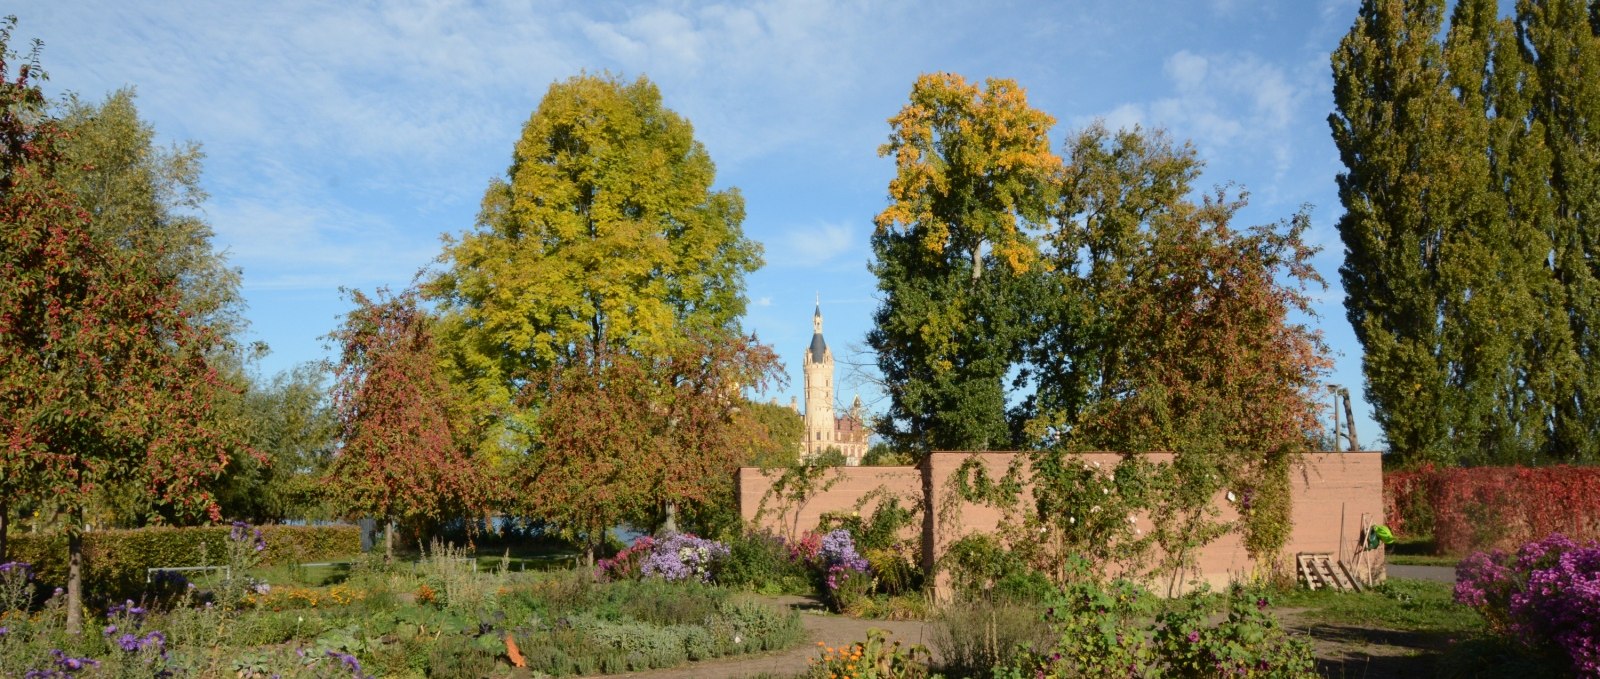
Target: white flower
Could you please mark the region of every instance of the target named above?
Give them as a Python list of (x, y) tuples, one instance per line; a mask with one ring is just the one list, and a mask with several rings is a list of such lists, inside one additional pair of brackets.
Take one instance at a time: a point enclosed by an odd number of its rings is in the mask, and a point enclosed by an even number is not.
[(1101, 467), (1101, 463), (1098, 461), (1093, 461), (1092, 463), (1093, 467), (1097, 469)]
[(1075, 517), (1069, 516), (1069, 524), (1075, 524), (1076, 520)]
[(1110, 488), (1108, 487), (1104, 487), (1102, 489), (1103, 491), (1103, 495), (1109, 495), (1110, 493)]
[(1230, 490), (1226, 493), (1226, 497), (1227, 501), (1231, 503), (1236, 501), (1236, 496), (1234, 492)]

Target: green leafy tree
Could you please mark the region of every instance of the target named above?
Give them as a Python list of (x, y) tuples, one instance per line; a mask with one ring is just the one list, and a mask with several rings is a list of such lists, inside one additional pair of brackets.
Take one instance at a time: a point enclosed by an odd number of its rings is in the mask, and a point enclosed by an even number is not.
[(234, 410), (220, 419), (237, 423), (249, 445), (261, 455), (232, 458), (215, 491), (225, 516), (261, 523), (287, 519), (332, 518), (321, 493), (320, 480), (335, 448), (339, 428), (329, 401), (323, 364), (307, 363), (273, 377), (270, 381), (250, 379), (243, 393), (219, 406)]
[(81, 207), (90, 213), (96, 236), (122, 248), (145, 251), (159, 271), (176, 279), (184, 295), (183, 307), (230, 342), (244, 327), (244, 302), (240, 292), (241, 275), (212, 244), (213, 230), (198, 213), (207, 195), (199, 183), (203, 154), (198, 144), (189, 142), (161, 149), (154, 141), (154, 128), (139, 117), (132, 89), (121, 89), (95, 104), (71, 94), (59, 107), (58, 120), (66, 133), (61, 150), (64, 160), (58, 180), (76, 196)]
[(779, 469), (793, 464), (800, 458), (804, 432), (804, 421), (802, 416), (790, 407), (774, 403), (749, 402), (744, 407), (758, 426), (758, 434), (751, 442), (752, 448), (747, 464), (767, 469)]
[(612, 76), (580, 75), (552, 85), (524, 127), (506, 177), (490, 183), (475, 229), (446, 242), (445, 269), (425, 288), (442, 312), (441, 336), (452, 380), (485, 406), (486, 446), (515, 450), (531, 444), (534, 412), (516, 406), (540, 402), (519, 397), (532, 375), (581, 356), (589, 360), (629, 353), (645, 357), (666, 355), (689, 334), (734, 330), (744, 309), (743, 276), (760, 265), (760, 248), (742, 235), (743, 200), (735, 189), (714, 190), (715, 167), (687, 121), (662, 105), (660, 91), (645, 78), (627, 84)]
[[(339, 423), (339, 447), (328, 466), (322, 484), (334, 506), (346, 515), (380, 517), (390, 524), (399, 520), (414, 528), (485, 508), (492, 500), (484, 475), (463, 439), (438, 360), (428, 317), (418, 306), (417, 295), (411, 290), (392, 297), (381, 290), (375, 300), (353, 290), (349, 294), (355, 306), (331, 338), (340, 348), (340, 361), (334, 368), (333, 407)], [(392, 559), (392, 524), (386, 535), (386, 554)]]
[(65, 161), (57, 144), (63, 132), (47, 114), (38, 79), (37, 48), (13, 76), (10, 67), (18, 59), (8, 46), (15, 19), (0, 24), (0, 438), (5, 502), (21, 496), (50, 502), (67, 517), (68, 552), (67, 629), (74, 634), (82, 629), (82, 537), (85, 510), (103, 486), (135, 479), (178, 514), (221, 517), (206, 484), (242, 446), (207, 426), (220, 381), (205, 359), (218, 345), (218, 336), (186, 314), (178, 284), (139, 251), (122, 249), (95, 236), (91, 214), (78, 205), (76, 196), (55, 178)]
[(1583, 219), (1600, 195), (1592, 146), (1600, 103), (1600, 52), (1584, 1), (1519, 2), (1515, 20), (1499, 19), (1497, 3), (1481, 0), (1457, 2), (1446, 31), (1444, 2), (1364, 2), (1358, 19), (1333, 56), (1336, 112), (1329, 119), (1347, 171), (1338, 178), (1346, 213), (1338, 225), (1347, 253), (1341, 272), (1349, 317), (1363, 346), (1367, 394), (1392, 449), (1403, 461), (1455, 464), (1515, 463), (1593, 457), (1593, 407), (1597, 370), (1586, 347), (1597, 288)]
[(1047, 135), (1055, 120), (1028, 105), (1024, 90), (1011, 80), (990, 79), (981, 88), (955, 74), (925, 74), (914, 83), (908, 104), (891, 120), (892, 136), (878, 152), (895, 157), (897, 173), (889, 185), (890, 205), (876, 217), (872, 269), (884, 298), (867, 341), (876, 354), (891, 405), (878, 430), (894, 448), (914, 451), (1007, 449), (1020, 442), (1020, 419), (1007, 417), (1007, 377), (1021, 359), (1023, 342), (1033, 330), (1029, 306), (1038, 299), (1041, 267), (1035, 233), (1045, 222), (1062, 161), (1050, 151)]
[(1162, 133), (1134, 129), (1111, 133), (1098, 122), (1071, 136), (1065, 145), (1067, 160), (1055, 217), (1057, 225), (1047, 236), (1046, 261), (1053, 273), (1046, 280), (1047, 303), (1036, 304), (1041, 322), (1028, 347), (1029, 365), (1038, 387), (1027, 403), (1030, 440), (1045, 448), (1076, 421), (1085, 408), (1117, 395), (1113, 375), (1123, 368), (1117, 362), (1119, 319), (1113, 313), (1140, 268), (1157, 220), (1170, 220), (1188, 195), (1202, 165), (1190, 145), (1176, 145)]

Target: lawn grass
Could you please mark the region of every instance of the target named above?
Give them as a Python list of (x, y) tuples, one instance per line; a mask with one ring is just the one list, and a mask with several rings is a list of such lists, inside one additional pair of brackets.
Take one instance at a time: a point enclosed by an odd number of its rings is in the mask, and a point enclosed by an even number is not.
[(1472, 635), (1483, 631), (1484, 623), (1480, 615), (1471, 609), (1454, 601), (1451, 584), (1427, 581), (1392, 578), (1386, 582), (1359, 593), (1300, 589), (1278, 597), (1276, 603), (1284, 607), (1308, 609), (1301, 615), (1320, 622), (1372, 628), (1458, 635)]
[(1454, 567), (1461, 561), (1461, 556), (1442, 555), (1437, 553), (1437, 545), (1431, 535), (1405, 535), (1397, 538), (1395, 542), (1386, 547), (1386, 563), (1393, 565), (1402, 565)]

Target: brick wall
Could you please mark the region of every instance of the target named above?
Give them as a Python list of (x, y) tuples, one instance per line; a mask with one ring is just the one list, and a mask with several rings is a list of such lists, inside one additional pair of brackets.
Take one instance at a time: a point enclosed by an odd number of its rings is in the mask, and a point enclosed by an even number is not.
[[(1001, 518), (1000, 510), (951, 498), (948, 479), (970, 457), (976, 457), (993, 479), (1003, 476), (1017, 454), (936, 452), (918, 467), (841, 467), (828, 470), (819, 481), (819, 489), (802, 503), (787, 504), (768, 496), (777, 474), (753, 468), (740, 468), (736, 482), (742, 518), (784, 535), (794, 535), (816, 527), (823, 514), (831, 512), (870, 512), (874, 507), (873, 493), (888, 493), (923, 507), (922, 543), (924, 568), (936, 563), (947, 545), (968, 534), (994, 530)], [(1299, 552), (1327, 552), (1365, 574), (1369, 581), (1383, 578), (1382, 552), (1358, 552), (1359, 537), (1364, 526), (1383, 522), (1381, 455), (1371, 452), (1308, 454), (1302, 470), (1292, 479), (1293, 526), (1284, 554), (1290, 557)], [(1189, 574), (1218, 588), (1255, 570), (1237, 534), (1229, 534), (1203, 548), (1197, 556), (1197, 572)], [(1099, 462), (1109, 469), (1122, 458), (1115, 453), (1088, 453), (1080, 456), (1086, 463)], [(1219, 497), (1216, 502), (1225, 521), (1238, 517), (1233, 506)], [(1149, 454), (1150, 462), (1170, 462), (1171, 454)], [(1139, 529), (1150, 529), (1149, 517), (1135, 517)], [(940, 574), (934, 588), (942, 591), (947, 578)]]

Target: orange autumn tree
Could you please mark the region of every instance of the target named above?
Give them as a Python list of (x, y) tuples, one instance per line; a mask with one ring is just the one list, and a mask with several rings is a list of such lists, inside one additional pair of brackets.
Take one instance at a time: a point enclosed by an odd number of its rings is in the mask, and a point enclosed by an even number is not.
[(511, 499), (524, 512), (549, 520), (563, 537), (585, 546), (592, 558), (608, 530), (623, 523), (674, 531), (679, 510), (692, 515), (730, 497), (733, 472), (748, 456), (750, 442), (762, 429), (739, 394), (745, 388), (760, 390), (777, 375), (777, 360), (770, 348), (749, 337), (720, 334), (690, 336), (663, 357), (647, 358), (633, 354), (580, 351), (574, 359), (545, 372), (540, 388), (526, 391), (538, 400), (539, 443), (514, 469), (526, 491)]
[(339, 447), (322, 482), (325, 490), (339, 508), (349, 515), (382, 517), (387, 523), (385, 553), (392, 557), (392, 522), (399, 521), (415, 527), (481, 510), (489, 504), (488, 484), (454, 422), (449, 386), (440, 373), (428, 317), (419, 307), (415, 290), (392, 296), (380, 290), (375, 300), (356, 290), (349, 293), (356, 306), (347, 316), (343, 327), (329, 336), (341, 347), (340, 363), (333, 367), (335, 378), (333, 403), (340, 427)]

